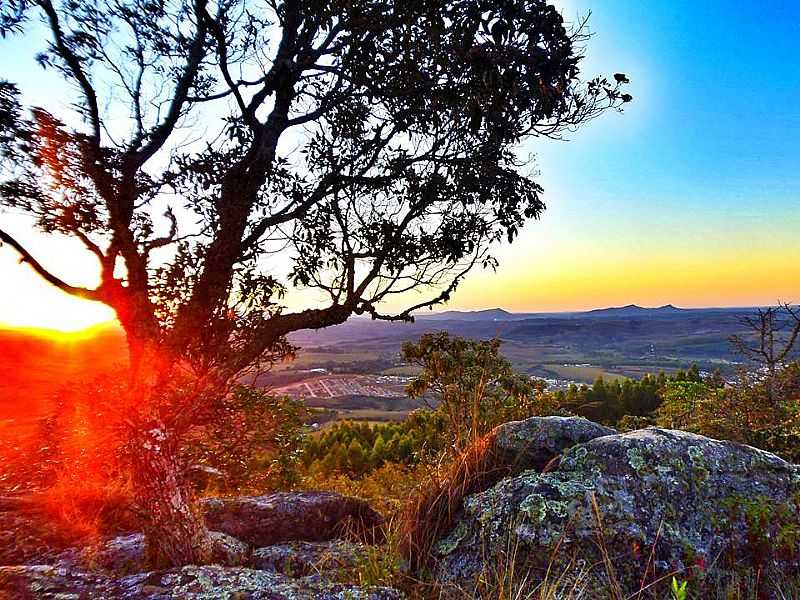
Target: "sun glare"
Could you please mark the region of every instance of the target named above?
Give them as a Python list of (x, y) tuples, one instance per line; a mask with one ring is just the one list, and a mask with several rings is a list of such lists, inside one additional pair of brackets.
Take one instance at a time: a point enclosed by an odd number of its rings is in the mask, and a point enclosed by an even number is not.
[(14, 315), (7, 319), (0, 315), (0, 326), (20, 330), (25, 330), (31, 333), (51, 337), (74, 338), (89, 337), (93, 335), (99, 330), (112, 326), (116, 323), (113, 312), (102, 306), (95, 306), (91, 303), (79, 301), (75, 303), (69, 302), (68, 310), (35, 310), (27, 311), (23, 314)]
[(95, 327), (110, 325), (115, 319), (115, 314), (111, 308), (102, 304), (69, 296), (45, 282), (28, 268), (21, 267), (10, 253), (0, 253), (0, 286), (14, 293), (5, 293), (0, 296), (0, 327), (19, 329), (42, 330), (52, 331), (56, 334), (76, 334)]
[(73, 329), (65, 329), (25, 326), (9, 326), (9, 329), (32, 336), (46, 338), (53, 341), (67, 343), (76, 342), (90, 339), (112, 328), (119, 327), (115, 321), (108, 321), (103, 323), (90, 325), (84, 327)]

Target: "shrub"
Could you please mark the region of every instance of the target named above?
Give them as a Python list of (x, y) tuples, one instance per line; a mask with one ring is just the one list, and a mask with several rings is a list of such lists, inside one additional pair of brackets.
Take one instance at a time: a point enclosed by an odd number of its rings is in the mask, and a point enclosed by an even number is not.
[(510, 362), (499, 353), (500, 343), (498, 339), (475, 341), (450, 335), (446, 332), (424, 334), (417, 343), (404, 343), (402, 350), (404, 360), (423, 369), (408, 385), (408, 394), (415, 398), (425, 398), (432, 395), (437, 406), (436, 410), (446, 422), (448, 439), (452, 441), (452, 449), (457, 454), (501, 423), (535, 415), (552, 414), (558, 411), (554, 396), (544, 393), (544, 384), (515, 371)]

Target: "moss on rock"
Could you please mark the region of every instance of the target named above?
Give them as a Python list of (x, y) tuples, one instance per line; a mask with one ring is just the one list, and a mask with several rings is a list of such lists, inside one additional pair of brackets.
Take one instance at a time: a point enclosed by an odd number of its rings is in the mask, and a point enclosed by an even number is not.
[[(547, 473), (529, 471), (504, 479), (490, 489), (466, 498), (461, 518), (454, 529), (460, 534), (448, 538), (447, 551), (439, 556), (436, 579), (468, 587), (478, 573), (494, 568), (488, 564), (511, 539), (520, 546), (520, 558), (534, 564), (549, 560), (552, 545), (559, 541), (568, 556), (570, 546), (591, 554), (600, 527), (613, 556), (630, 557), (631, 572), (627, 574), (633, 582), (642, 573), (630, 548), (644, 548), (648, 556), (652, 547), (657, 565), (678, 567), (735, 553), (739, 560), (763, 561), (752, 546), (753, 517), (730, 509), (727, 499), (760, 497), (788, 515), (800, 490), (798, 467), (762, 450), (730, 442), (722, 442), (685, 432), (650, 428), (623, 434), (602, 436), (571, 448), (563, 456), (557, 469)], [(784, 548), (800, 543), (800, 528), (794, 538), (789, 517), (782, 526), (770, 523), (772, 537), (782, 535)], [(800, 546), (773, 558), (785, 568), (797, 569)], [(599, 522), (593, 503), (599, 508)]]

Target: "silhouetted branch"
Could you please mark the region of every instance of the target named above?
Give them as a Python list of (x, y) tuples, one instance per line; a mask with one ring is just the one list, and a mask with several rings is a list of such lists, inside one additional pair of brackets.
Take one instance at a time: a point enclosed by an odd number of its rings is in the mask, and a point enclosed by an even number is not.
[(99, 291), (76, 286), (72, 286), (53, 274), (42, 265), (15, 239), (9, 234), (0, 229), (0, 245), (5, 242), (20, 254), (20, 262), (26, 263), (40, 276), (46, 281), (64, 292), (70, 295), (94, 301), (103, 301)]

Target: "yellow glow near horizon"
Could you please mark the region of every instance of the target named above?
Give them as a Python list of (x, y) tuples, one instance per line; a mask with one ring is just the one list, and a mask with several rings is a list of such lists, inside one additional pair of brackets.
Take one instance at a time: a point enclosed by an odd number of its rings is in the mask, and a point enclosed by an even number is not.
[(107, 306), (67, 295), (43, 280), (26, 265), (21, 265), (10, 252), (0, 252), (0, 275), (4, 292), (0, 296), (0, 326), (18, 329), (24, 328), (54, 331), (64, 333), (75, 333), (100, 325), (113, 323), (116, 314)]
[[(745, 227), (720, 233), (682, 230), (680, 237), (667, 227), (642, 235), (595, 236), (573, 232), (555, 210), (549, 222), (532, 223), (515, 245), (498, 249), (500, 264), (498, 272), (476, 270), (467, 277), (448, 304), (435, 309), (473, 310), (498, 307), (515, 312), (551, 312), (585, 310), (633, 303), (648, 306), (668, 304), (684, 307), (742, 306), (772, 305), (778, 301), (800, 302), (800, 244), (788, 217), (785, 227)], [(115, 314), (108, 306), (71, 297), (46, 283), (26, 265), (20, 265), (12, 252), (0, 250), (0, 326), (45, 329), (71, 333), (115, 321)], [(39, 238), (38, 254), (50, 259), (54, 273), (70, 275), (71, 284), (91, 286), (96, 284), (97, 266), (81, 247), (51, 238)], [(287, 296), (289, 311), (320, 304), (317, 295), (299, 292)], [(386, 311), (399, 310), (424, 298), (413, 293), (396, 305), (387, 306)], [(31, 234), (29, 244), (34, 247), (35, 234)]]
[[(487, 272), (476, 273), (467, 279), (454, 296), (452, 304), (467, 309), (499, 307), (515, 312), (587, 310), (634, 303), (646, 306), (672, 304), (682, 307), (760, 306), (774, 304), (778, 301), (800, 302), (800, 262), (787, 246), (733, 249), (717, 247), (706, 252), (691, 249), (656, 253), (587, 246), (576, 248), (564, 246), (560, 252), (554, 248), (543, 249), (537, 259), (513, 259), (502, 263), (497, 273)], [(536, 255), (523, 252), (518, 257)]]
[[(550, 312), (584, 310), (635, 303), (646, 306), (657, 306), (670, 303), (682, 307), (743, 306), (769, 305), (779, 300), (800, 302), (800, 262), (789, 253), (770, 248), (737, 252), (719, 249), (705, 254), (682, 252), (654, 255), (608, 249), (603, 253), (597, 248), (574, 246), (570, 249), (542, 248), (536, 254), (523, 242), (512, 257), (506, 256), (497, 273), (475, 270), (462, 284), (449, 304), (435, 310), (457, 309), (470, 310), (498, 307), (514, 312)], [(6, 253), (0, 252), (0, 272), (6, 293), (0, 295), (0, 326), (51, 330), (67, 334), (113, 323), (116, 315), (109, 307), (69, 296), (46, 283), (27, 267), (19, 264)]]

